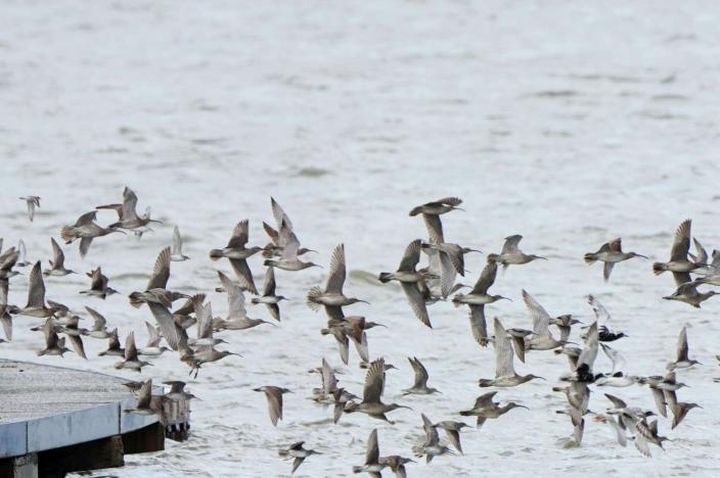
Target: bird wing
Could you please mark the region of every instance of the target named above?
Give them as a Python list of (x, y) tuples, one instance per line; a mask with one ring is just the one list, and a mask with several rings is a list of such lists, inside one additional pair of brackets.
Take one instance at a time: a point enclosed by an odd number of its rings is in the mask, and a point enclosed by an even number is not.
[(175, 224), (173, 231), (172, 253), (178, 255), (182, 255), (182, 239), (180, 234), (179, 227)]
[(622, 409), (626, 408), (627, 406), (626, 402), (625, 402), (621, 399), (613, 395), (606, 393), (605, 392), (605, 397), (612, 403), (615, 408)]
[(367, 341), (367, 334), (363, 331), (360, 335), (360, 339), (358, 340), (353, 336), (351, 336), (357, 352), (361, 359), (361, 360), (366, 362), (369, 361), (369, 353)]
[(415, 357), (408, 359), (414, 371), (414, 387), (421, 387), (426, 386), (428, 381), (429, 375), (426, 369), (422, 363)]
[(105, 317), (95, 310), (87, 306), (84, 307), (93, 318), (94, 320), (93, 330), (104, 330), (106, 326), (107, 321), (106, 321)]
[(76, 221), (74, 225), (74, 227), (79, 227), (85, 225), (90, 224), (95, 220), (97, 212), (95, 211), (90, 211), (80, 216)]
[(433, 424), (431, 420), (423, 413), (421, 415), (423, 422), (423, 428), (426, 434), (426, 440), (424, 445), (429, 447), (436, 446), (439, 441), (439, 437), (437, 429)]
[(200, 304), (197, 308), (197, 315), (198, 339), (202, 339), (204, 338), (208, 339), (213, 337), (212, 318), (212, 312), (211, 303), (209, 302), (205, 305)]
[(271, 421), (275, 427), (277, 424), (278, 420), (282, 419), (282, 413), (283, 403), (282, 392), (275, 387), (271, 387), (266, 393), (268, 404), (268, 409)]
[(128, 334), (126, 339), (125, 354), (124, 356), (126, 361), (132, 361), (137, 360), (137, 356), (138, 352), (136, 346), (134, 338), (134, 330)]
[(605, 262), (603, 265), (603, 276), (605, 281), (608, 281), (610, 277), (612, 271), (615, 264), (610, 262)]
[(265, 222), (263, 222), (263, 228), (273, 244), (276, 246), (279, 246), (279, 234), (277, 230), (273, 228)]
[(334, 372), (332, 368), (327, 361), (323, 357), (322, 362), (321, 375), (323, 386), (323, 392), (327, 394), (334, 392), (337, 388), (337, 379)]
[(334, 327), (330, 329), (336, 341), (340, 357), (343, 363), (348, 364), (349, 356), (349, 341), (346, 333), (339, 327)]
[(644, 435), (638, 430), (642, 422), (638, 422), (636, 425), (636, 430), (639, 431), (635, 434), (635, 438), (634, 442), (635, 446), (638, 450), (643, 456), (650, 457), (651, 455), (648, 442)]
[(484, 311), (484, 305), (469, 305), (469, 316), (471, 329), (474, 339), (483, 347), (487, 345), (487, 326)]
[(255, 285), (252, 273), (246, 260), (244, 259), (237, 259), (231, 258), (229, 260), (231, 265), (242, 285), (252, 293), (257, 295), (258, 293), (257, 289)]
[(0, 257), (0, 270), (6, 271), (10, 271), (15, 265), (19, 257), (19, 253), (15, 247), (11, 247), (4, 252)]
[(174, 315), (188, 315), (194, 312), (197, 304), (201, 304), (204, 302), (206, 295), (203, 293), (198, 293), (187, 299), (178, 309), (173, 312)]
[(516, 253), (520, 252), (519, 244), (523, 237), (522, 235), (512, 235), (505, 238), (505, 242), (502, 249), (501, 254)]
[(58, 269), (64, 269), (64, 263), (65, 257), (63, 252), (59, 245), (54, 238), (51, 238), (51, 243), (53, 251), (53, 268)]
[(12, 328), (13, 324), (12, 321), (12, 317), (7, 311), (7, 304), (0, 302), (0, 323), (2, 327), (7, 340), (12, 340)]
[(249, 239), (249, 223), (248, 219), (244, 219), (237, 224), (234, 229), (231, 237), (227, 244), (227, 248), (240, 248), (244, 247), (247, 243)]
[(685, 325), (681, 330), (678, 338), (677, 347), (677, 362), (688, 360), (688, 345), (686, 327)]
[(158, 288), (161, 289), (166, 289), (168, 280), (170, 275), (170, 264), (171, 248), (166, 246), (159, 254), (156, 259), (151, 277), (148, 282), (146, 290), (150, 290)]
[(377, 429), (373, 429), (369, 436), (367, 444), (366, 458), (365, 463), (368, 464), (374, 464), (378, 463), (379, 455), (379, 449), (378, 442)]
[(293, 224), (288, 216), (274, 198), (271, 197), (271, 207), (273, 215), (278, 226), (279, 229), (283, 221), (290, 230), (294, 229), (293, 228)]
[(612, 364), (612, 373), (623, 370), (626, 363), (624, 356), (618, 351), (614, 349), (608, 345), (604, 343), (600, 343), (603, 351), (607, 357), (611, 360)]
[(657, 409), (659, 414), (664, 417), (667, 417), (667, 402), (664, 395), (663, 390), (658, 389), (654, 387), (650, 387), (651, 392)]
[(295, 472), (303, 462), (305, 459), (305, 457), (295, 457), (293, 461), (292, 470), (291, 469), (291, 474)]
[(266, 272), (264, 279), (263, 288), (263, 296), (274, 296), (276, 288), (276, 282), (275, 278), (274, 269), (272, 266), (268, 266)]
[(146, 347), (150, 348), (151, 347), (156, 347), (160, 344), (161, 336), (159, 330), (153, 325), (149, 322), (146, 321), (145, 323), (148, 334), (148, 339), (146, 343)]
[(366, 376), (363, 393), (363, 402), (368, 403), (380, 403), (382, 392), (384, 388), (385, 374), (385, 364), (384, 359), (378, 359), (371, 363)]
[(477, 398), (475, 403), (474, 408), (484, 408), (492, 406), (493, 404), (492, 400), (497, 392), (498, 391), (493, 391), (482, 395)]
[(522, 297), (533, 321), (533, 331), (537, 336), (544, 337), (550, 336), (549, 326), (550, 316), (546, 310), (528, 293), (524, 290), (522, 290)]
[(295, 234), (287, 223), (283, 222), (280, 226), (279, 233), (279, 239), (280, 245), (283, 249), (282, 254), (282, 259), (291, 260), (297, 259), (300, 242)]
[(505, 377), (514, 377), (516, 373), (513, 366), (513, 362), (514, 352), (513, 352), (511, 340), (498, 318), (494, 318), (494, 327), (495, 339), (494, 343), (496, 359), (496, 378)]
[(80, 241), (79, 248), (79, 252), (81, 257), (84, 258), (87, 254), (92, 243), (93, 239), (93, 237), (83, 237)]
[(471, 292), (471, 294), (483, 295), (487, 294), (489, 287), (492, 286), (496, 278), (497, 272), (497, 263), (493, 261), (487, 263), (483, 270), (474, 287)]
[(81, 336), (77, 335), (67, 335), (71, 345), (76, 354), (84, 359), (88, 359), (87, 358)]
[(425, 301), (418, 287), (415, 283), (410, 283), (402, 282), (401, 286), (415, 315), (422, 323), (431, 328), (432, 328)]
[(596, 317), (596, 320), (599, 326), (600, 325), (608, 324), (611, 320), (611, 316), (605, 307), (592, 295), (588, 295), (587, 298), (588, 302), (591, 306)]
[(578, 368), (582, 365), (586, 365), (588, 367), (588, 371), (592, 371), (595, 359), (596, 359), (598, 351), (599, 337), (597, 321), (595, 321), (590, 327), (586, 336), (585, 345), (578, 359), (576, 368)]
[(48, 318), (45, 322), (43, 328), (43, 333), (45, 338), (46, 344), (46, 348), (49, 349), (54, 348), (58, 342), (58, 337), (55, 331), (55, 327), (52, 319)]
[(608, 243), (608, 249), (609, 251), (618, 252), (622, 252), (622, 239), (620, 238), (616, 238)]
[(672, 247), (670, 261), (683, 261), (687, 260), (690, 245), (691, 225), (691, 219), (687, 219), (681, 223), (676, 230)]
[(243, 319), (247, 318), (247, 312), (245, 306), (245, 297), (243, 291), (224, 274), (218, 270), (218, 275), (228, 295), (228, 318), (239, 318)]
[(27, 255), (27, 251), (25, 243), (21, 238), (18, 242), (18, 247), (19, 257), (21, 261), (21, 262), (26, 263)]
[(125, 186), (123, 193), (122, 216), (122, 221), (128, 221), (137, 220), (138, 218), (136, 211), (138, 199), (135, 193), (129, 188)]
[(343, 244), (339, 244), (334, 250), (331, 258), (329, 275), (326, 287), (326, 292), (330, 292), (342, 294), (343, 287), (346, 277), (346, 264), (345, 253)]
[(456, 279), (457, 271), (450, 256), (447, 252), (441, 250), (437, 252), (440, 260), (440, 281), (441, 293), (443, 297), (447, 297), (452, 291)]
[(37, 261), (32, 269), (29, 277), (28, 300), (26, 307), (34, 307), (41, 308), (45, 307), (45, 286), (41, 271), (40, 261)]
[(90, 275), (91, 281), (91, 285), (89, 289), (99, 291), (103, 290), (107, 282), (107, 278), (103, 276), (102, 272), (100, 267), (99, 267), (91, 271)]
[(422, 241), (419, 238), (409, 243), (405, 250), (399, 266), (398, 271), (410, 272), (415, 270), (415, 266), (418, 264), (420, 256), (421, 246)]
[(423, 218), (428, 232), (429, 241), (434, 244), (441, 244), (445, 242), (444, 237), (442, 223), (439, 215), (429, 214), (423, 214)]
[(152, 397), (152, 379), (149, 379), (143, 383), (139, 390), (137, 394), (138, 400), (136, 407), (138, 409), (149, 409)]
[(694, 246), (697, 254), (695, 257), (695, 263), (700, 264), (707, 264), (708, 259), (708, 255), (706, 250), (699, 241), (695, 237), (693, 239)]
[(627, 443), (627, 438), (625, 433), (619, 425), (614, 416), (608, 414), (605, 417), (607, 422), (616, 434), (616, 438), (618, 442), (621, 446), (625, 447)]
[(161, 332), (166, 341), (171, 348), (176, 351), (179, 349), (181, 342), (187, 341), (187, 335), (186, 331), (175, 323), (169, 310), (164, 306), (155, 302), (148, 302), (147, 305), (158, 323)]

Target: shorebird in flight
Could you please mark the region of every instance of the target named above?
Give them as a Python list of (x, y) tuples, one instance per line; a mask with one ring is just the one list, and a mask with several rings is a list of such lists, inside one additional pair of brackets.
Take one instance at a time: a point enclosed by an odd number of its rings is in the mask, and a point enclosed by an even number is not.
[(648, 259), (648, 257), (634, 252), (623, 252), (621, 238), (617, 238), (602, 245), (599, 250), (593, 253), (592, 252), (584, 254), (584, 259), (587, 264), (592, 264), (597, 261), (604, 262), (603, 275), (605, 281), (609, 280), (612, 271), (615, 264), (637, 257)]

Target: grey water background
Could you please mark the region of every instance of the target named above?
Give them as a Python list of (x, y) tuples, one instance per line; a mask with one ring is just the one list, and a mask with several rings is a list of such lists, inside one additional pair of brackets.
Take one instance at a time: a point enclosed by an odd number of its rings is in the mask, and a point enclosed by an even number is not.
[[(630, 445), (621, 449), (606, 426), (588, 421), (582, 448), (564, 449), (561, 442), (573, 431), (566, 416), (555, 414), (565, 399), (549, 390), (568, 365), (551, 353), (533, 353), (516, 369), (548, 378), (497, 393), (502, 400), (516, 400), (530, 407), (463, 433), (464, 456), (441, 456), (429, 464), (409, 464), (409, 477), (548, 474), (717, 476), (720, 444), (717, 386), (718, 302), (711, 299), (699, 310), (660, 299), (675, 288), (670, 276), (653, 277), (649, 261), (633, 260), (616, 267), (610, 284), (603, 283), (600, 266), (585, 266), (581, 255), (620, 235), (627, 250), (666, 259), (676, 225), (691, 216), (694, 235), (710, 248), (719, 246), (718, 208), (719, 6), (716, 2), (424, 1), (319, 2), (7, 1), (0, 2), (0, 219), (6, 248), (23, 237), (31, 260), (50, 258), (50, 236), (96, 205), (118, 201), (127, 184), (164, 224), (139, 240), (118, 235), (98, 239), (82, 262), (74, 245), (65, 247), (68, 267), (83, 272), (100, 265), (120, 293), (103, 301), (81, 297), (85, 276), (47, 279), (47, 295), (83, 314), (86, 304), (99, 310), (124, 336), (132, 330), (143, 343), (148, 310), (128, 307), (126, 293), (143, 287), (158, 251), (170, 242), (173, 224), (180, 225), (191, 261), (172, 265), (171, 287), (181, 291), (207, 291), (216, 315), (226, 312), (224, 296), (214, 293), (216, 270), (231, 271), (227, 262), (210, 262), (207, 250), (225, 244), (236, 222), (249, 217), (251, 244), (265, 244), (261, 221), (270, 219), (269, 196), (275, 196), (292, 218), (301, 242), (321, 252), (315, 260), (327, 267), (331, 248), (344, 241), (351, 274), (345, 290), (372, 303), (347, 309), (389, 326), (369, 331), (370, 351), (401, 368), (387, 374), (386, 398), (414, 408), (393, 413), (394, 427), (362, 416), (346, 415), (337, 426), (324, 422), (332, 413), (307, 399), (318, 378), (306, 373), (324, 357), (340, 365), (333, 339), (318, 335), (325, 318), (304, 305), (305, 290), (323, 281), (326, 269), (277, 274), (278, 292), (292, 299), (284, 305), (282, 324), (222, 335), (242, 356), (206, 366), (188, 388), (203, 399), (193, 404), (193, 438), (157, 454), (129, 456), (117, 476), (289, 476), (290, 464), (279, 459), (276, 449), (298, 439), (324, 454), (308, 458), (294, 476), (346, 476), (364, 460), (365, 439), (378, 426), (381, 453), (411, 455), (411, 446), (422, 441), (420, 411), (436, 420), (453, 418), (481, 393), (475, 380), (494, 374), (494, 351), (477, 347), (470, 334), (466, 311), (441, 303), (431, 307), (432, 332), (414, 319), (399, 287), (375, 285), (368, 276), (396, 267), (406, 243), (426, 234), (421, 221), (406, 214), (413, 205), (447, 195), (463, 197), (466, 211), (443, 216), (447, 239), (488, 252), (498, 252), (506, 235), (524, 234), (523, 248), (551, 260), (513, 268), (499, 277), (494, 290), (515, 300), (487, 307), (487, 316), (499, 316), (507, 328), (531, 326), (519, 295), (523, 287), (553, 314), (570, 313), (587, 322), (593, 315), (583, 296), (596, 293), (629, 337), (615, 344), (628, 360), (627, 373), (659, 374), (673, 357), (678, 331), (687, 323), (691, 352), (705, 365), (679, 374), (690, 387), (679, 392), (682, 400), (701, 403), (674, 432), (663, 418), (659, 430), (673, 440), (646, 460)], [(113, 362), (96, 356), (106, 343), (87, 339), (88, 360), (34, 356), (42, 337), (26, 330), (36, 319), (18, 316), (14, 342), (0, 345), (0, 356), (114, 373)], [(407, 398), (398, 395), (413, 382), (406, 356), (419, 356), (443, 395)], [(296, 393), (286, 397), (285, 419), (276, 429), (269, 424), (264, 397), (250, 389), (265, 384), (286, 386)], [(122, 373), (129, 378), (187, 378), (187, 368), (167, 354), (139, 374)], [(353, 351), (340, 384), (359, 394), (364, 377)], [(639, 387), (608, 390), (640, 406), (653, 407), (649, 390)], [(37, 193), (44, 199), (32, 225), (18, 196)], [(27, 280), (19, 276), (11, 282), (10, 302), (24, 304)], [(484, 265), (484, 256), (470, 255), (466, 282), (473, 282)], [(607, 406), (599, 388), (591, 398), (590, 409), (600, 412)], [(269, 318), (264, 308), (252, 308), (250, 316)], [(260, 257), (249, 261), (260, 282)], [(108, 213), (99, 213), (101, 224), (115, 219)], [(611, 367), (601, 354), (597, 367)]]

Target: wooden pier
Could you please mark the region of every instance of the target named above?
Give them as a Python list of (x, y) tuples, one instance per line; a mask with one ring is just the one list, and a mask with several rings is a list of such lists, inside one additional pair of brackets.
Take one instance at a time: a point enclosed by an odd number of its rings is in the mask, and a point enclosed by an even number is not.
[[(150, 452), (164, 449), (164, 439), (184, 440), (188, 437), (190, 408), (188, 401), (163, 402), (161, 415), (145, 415), (123, 411), (135, 406), (137, 401), (132, 392), (124, 385), (125, 379), (98, 373), (0, 359), (0, 477), (26, 478), (37, 477), (63, 477), (70, 472), (123, 466), (125, 454)], [(162, 387), (154, 387), (154, 394), (162, 394)]]

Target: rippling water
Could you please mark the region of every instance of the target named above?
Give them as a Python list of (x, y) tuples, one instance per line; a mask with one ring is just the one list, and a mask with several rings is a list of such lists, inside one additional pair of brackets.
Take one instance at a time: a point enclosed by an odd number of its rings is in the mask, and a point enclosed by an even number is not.
[[(97, 308), (125, 335), (133, 329), (142, 343), (149, 310), (129, 308), (125, 294), (143, 287), (158, 251), (170, 242), (173, 223), (180, 225), (191, 261), (172, 265), (171, 287), (186, 291), (211, 291), (217, 284), (216, 269), (231, 272), (227, 262), (211, 263), (206, 251), (225, 243), (236, 221), (250, 218), (252, 244), (265, 243), (260, 221), (270, 219), (269, 196), (274, 195), (288, 212), (304, 245), (321, 251), (317, 261), (327, 266), (332, 247), (344, 241), (351, 275), (345, 290), (372, 303), (347, 309), (389, 326), (369, 331), (370, 351), (401, 368), (388, 374), (385, 398), (414, 407), (393, 413), (396, 426), (349, 414), (336, 426), (326, 423), (332, 413), (307, 399), (318, 377), (305, 373), (324, 357), (339, 366), (334, 340), (318, 335), (325, 318), (304, 306), (305, 290), (325, 280), (323, 269), (278, 274), (278, 292), (288, 297), (281, 324), (221, 335), (243, 356), (204, 367), (189, 388), (204, 400), (193, 403), (193, 439), (156, 454), (129, 456), (119, 476), (289, 476), (290, 464), (277, 458), (278, 447), (300, 439), (324, 454), (307, 459), (295, 476), (342, 476), (364, 461), (365, 441), (372, 427), (379, 427), (381, 454), (411, 454), (410, 448), (422, 439), (420, 411), (436, 420), (453, 418), (480, 394), (475, 379), (494, 374), (493, 348), (479, 350), (470, 334), (465, 310), (441, 303), (431, 307), (432, 332), (414, 319), (399, 288), (375, 285), (364, 277), (395, 267), (407, 242), (426, 233), (421, 221), (406, 214), (413, 205), (449, 194), (464, 198), (466, 211), (443, 216), (447, 239), (487, 252), (498, 251), (506, 235), (522, 233), (524, 250), (550, 257), (550, 261), (509, 268), (493, 289), (515, 301), (487, 307), (510, 328), (531, 325), (518, 292), (525, 287), (553, 314), (571, 313), (588, 322), (592, 317), (583, 295), (596, 293), (629, 337), (616, 344), (628, 360), (628, 374), (660, 374), (673, 355), (678, 331), (687, 323), (691, 352), (705, 365), (680, 374), (688, 385), (679, 398), (702, 404), (672, 433), (667, 419), (660, 419), (660, 431), (673, 439), (650, 460), (616, 444), (608, 427), (588, 421), (582, 448), (564, 450), (560, 443), (572, 430), (567, 417), (555, 414), (565, 399), (549, 389), (567, 365), (550, 353), (532, 353), (518, 371), (548, 377), (497, 394), (530, 406), (462, 434), (465, 456), (439, 457), (431, 465), (410, 464), (412, 477), (545, 474), (564, 475), (717, 475), (719, 400), (717, 390), (718, 301), (709, 300), (701, 311), (659, 298), (673, 291), (671, 276), (653, 277), (649, 261), (634, 260), (616, 266), (611, 283), (603, 284), (600, 266), (586, 267), (582, 254), (619, 235), (627, 248), (661, 260), (668, 255), (673, 230), (685, 217), (693, 217), (695, 235), (710, 248), (720, 245), (715, 209), (718, 205), (718, 5), (710, 2), (612, 2), (596, 5), (539, 0), (526, 2), (328, 2), (4, 1), (0, 17), (0, 219), (6, 247), (24, 237), (31, 261), (50, 257), (50, 236), (96, 205), (119, 200), (126, 184), (167, 223), (141, 239), (115, 235), (97, 240), (83, 262), (74, 247), (66, 247), (68, 267), (85, 272), (100, 264), (120, 294), (103, 301), (81, 297), (85, 276), (47, 279), (48, 295), (81, 312), (84, 304)], [(42, 339), (25, 328), (37, 320), (18, 316), (16, 340), (0, 347), (1, 356), (113, 372), (112, 361), (95, 357), (106, 343), (87, 339), (88, 360), (34, 356)], [(399, 398), (412, 381), (406, 356), (420, 357), (443, 396)], [(264, 397), (250, 388), (266, 384), (286, 386), (296, 392), (286, 397), (285, 421), (270, 427)], [(167, 354), (142, 373), (157, 380), (187, 377), (187, 369)], [(653, 407), (647, 388), (609, 390), (639, 406)], [(340, 384), (359, 393), (364, 376), (354, 357)], [(17, 196), (39, 194), (43, 205), (31, 225)], [(27, 282), (22, 276), (11, 281), (11, 303), (24, 303)], [(475, 281), (485, 256), (470, 255), (467, 282)], [(225, 313), (224, 295), (209, 293), (215, 313)], [(607, 404), (598, 388), (589, 407), (600, 412)], [(260, 282), (260, 257), (250, 261)], [(253, 317), (267, 317), (265, 309), (253, 308)], [(597, 367), (610, 367), (602, 353)], [(101, 212), (102, 224), (114, 218)]]

